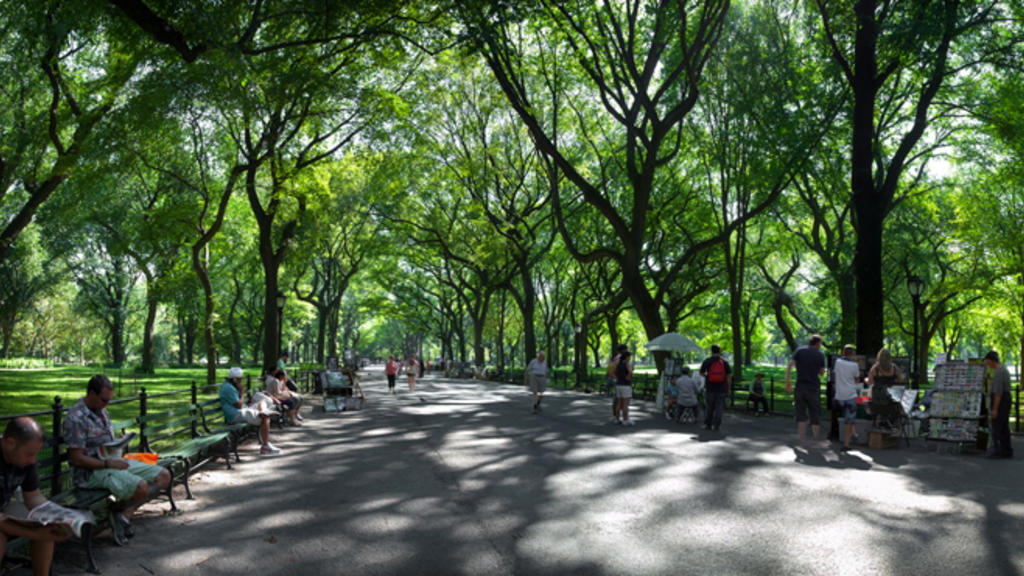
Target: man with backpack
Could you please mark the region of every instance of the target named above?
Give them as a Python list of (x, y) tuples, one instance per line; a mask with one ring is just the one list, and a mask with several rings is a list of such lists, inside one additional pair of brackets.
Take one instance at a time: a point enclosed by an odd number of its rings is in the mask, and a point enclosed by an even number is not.
[(711, 356), (702, 363), (699, 374), (705, 379), (706, 410), (705, 425), (706, 430), (719, 430), (724, 409), (725, 398), (731, 391), (731, 369), (728, 363), (721, 355), (721, 348), (717, 345), (711, 345)]

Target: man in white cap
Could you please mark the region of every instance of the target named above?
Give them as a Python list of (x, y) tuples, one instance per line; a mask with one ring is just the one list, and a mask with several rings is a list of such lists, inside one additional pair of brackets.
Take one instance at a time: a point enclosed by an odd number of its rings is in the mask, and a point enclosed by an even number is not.
[(243, 422), (259, 427), (259, 439), (261, 443), (260, 454), (277, 454), (282, 451), (270, 443), (270, 417), (273, 412), (272, 404), (261, 392), (253, 396), (253, 405), (247, 406), (242, 402), (242, 380), (244, 373), (240, 367), (232, 367), (229, 371), (227, 379), (221, 386), (219, 393), (220, 404), (226, 421), (233, 424)]

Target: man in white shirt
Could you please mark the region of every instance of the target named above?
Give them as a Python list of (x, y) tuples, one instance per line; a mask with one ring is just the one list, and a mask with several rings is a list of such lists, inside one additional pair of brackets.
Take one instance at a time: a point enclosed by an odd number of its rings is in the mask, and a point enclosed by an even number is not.
[(858, 383), (861, 379), (859, 364), (852, 359), (856, 349), (848, 344), (843, 347), (842, 357), (836, 359), (833, 369), (835, 384), (835, 400), (841, 408), (844, 426), (843, 452), (850, 450), (850, 443), (853, 432), (857, 410)]
[(537, 414), (541, 412), (540, 406), (547, 384), (549, 377), (549, 369), (543, 352), (540, 352), (527, 366), (524, 375), (525, 384), (527, 385), (532, 393), (533, 407), (533, 413)]

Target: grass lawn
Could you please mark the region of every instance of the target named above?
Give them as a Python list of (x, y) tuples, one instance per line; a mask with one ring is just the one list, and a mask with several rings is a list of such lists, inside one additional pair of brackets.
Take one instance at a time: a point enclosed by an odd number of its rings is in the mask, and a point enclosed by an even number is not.
[[(115, 399), (136, 396), (144, 386), (148, 395), (189, 389), (193, 380), (200, 384), (205, 381), (205, 368), (160, 368), (155, 375), (136, 375), (131, 372), (78, 366), (66, 366), (46, 369), (0, 369), (0, 415), (40, 411), (51, 409), (56, 395), (60, 396), (63, 404), (69, 407), (85, 394), (86, 384), (93, 374), (100, 372), (105, 373), (115, 385)], [(138, 405), (133, 402), (126, 404), (113, 404), (109, 410), (113, 419), (117, 420), (138, 415)], [(150, 408), (159, 408), (164, 399), (156, 398), (149, 403)], [(249, 367), (246, 374), (258, 375), (259, 369)], [(226, 376), (227, 368), (218, 369), (218, 377)], [(39, 417), (40, 422), (48, 426), (49, 418)], [(180, 404), (182, 396), (176, 396), (174, 402)], [(213, 391), (202, 396), (212, 397)]]

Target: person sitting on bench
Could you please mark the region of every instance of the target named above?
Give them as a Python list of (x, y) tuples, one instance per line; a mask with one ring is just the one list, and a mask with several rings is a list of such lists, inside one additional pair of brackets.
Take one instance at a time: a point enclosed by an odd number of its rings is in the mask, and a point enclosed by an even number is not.
[(30, 556), (32, 564), (32, 571), (35, 576), (46, 576), (50, 574), (55, 542), (65, 540), (69, 533), (63, 526), (57, 525), (30, 527), (7, 518), (3, 514), (17, 488), (21, 487), (24, 504), (31, 510), (46, 502), (40, 491), (40, 481), (36, 462), (37, 456), (45, 441), (43, 430), (35, 420), (25, 415), (9, 421), (0, 442), (0, 566), (3, 560), (9, 537), (30, 539)]
[(221, 386), (219, 392), (220, 405), (227, 423), (232, 424), (244, 422), (251, 425), (259, 426), (259, 438), (261, 442), (260, 454), (277, 454), (282, 451), (270, 443), (270, 418), (273, 411), (273, 401), (268, 397), (260, 393), (254, 395), (252, 404), (247, 406), (242, 401), (243, 388), (242, 384), (243, 370), (239, 367), (232, 367), (229, 371), (227, 379)]
[(301, 422), (297, 419), (298, 405), (298, 399), (294, 397), (293, 393), (286, 387), (285, 382), (286, 374), (284, 370), (280, 369), (276, 369), (276, 371), (266, 377), (266, 394), (277, 403), (283, 405), (292, 425), (301, 426)]
[(73, 476), (76, 487), (91, 489), (105, 489), (112, 493), (118, 502), (121, 509), (114, 512), (110, 522), (117, 542), (135, 536), (130, 521), (137, 508), (169, 487), (171, 480), (170, 472), (161, 466), (118, 458), (105, 459), (100, 457), (100, 446), (115, 440), (114, 431), (106, 408), (113, 396), (113, 384), (105, 375), (97, 374), (90, 379), (87, 386), (87, 394), (71, 407), (63, 424), (64, 438), (69, 450), (69, 459), (74, 469)]
[(752, 408), (755, 414), (760, 415), (759, 407), (763, 407), (763, 414), (769, 414), (769, 408), (767, 400), (764, 393), (764, 374), (759, 372), (755, 374), (755, 378), (751, 385), (749, 396), (749, 401), (753, 404)]
[(286, 351), (282, 351), (276, 364), (276, 368), (285, 372), (284, 378), (281, 380), (291, 393), (292, 398), (296, 400), (296, 411), (295, 416), (298, 421), (304, 420), (299, 410), (303, 402), (303, 396), (299, 393), (299, 389), (297, 385), (289, 376), (286, 365), (289, 359), (289, 353)]

